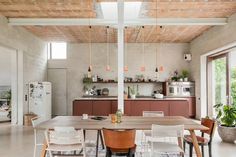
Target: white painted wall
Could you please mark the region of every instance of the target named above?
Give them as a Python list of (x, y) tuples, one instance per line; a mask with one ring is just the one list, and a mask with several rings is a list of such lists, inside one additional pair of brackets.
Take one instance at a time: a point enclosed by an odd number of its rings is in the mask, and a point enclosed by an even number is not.
[[(201, 57), (205, 55), (209, 52), (214, 50), (225, 46), (236, 41), (236, 14), (233, 14), (228, 20), (228, 24), (223, 26), (215, 26), (202, 34), (202, 35), (198, 37), (190, 43), (190, 47), (192, 55), (191, 70), (192, 74), (192, 78), (195, 80), (196, 84), (197, 109), (197, 117), (199, 118), (203, 116), (205, 116), (203, 112), (200, 112), (205, 110), (206, 106), (206, 100), (201, 100), (201, 98), (203, 99), (207, 98), (204, 96), (201, 97), (201, 95), (204, 91), (201, 92), (201, 89), (205, 91), (204, 85), (204, 81), (205, 81), (203, 76), (206, 71), (203, 67), (201, 71), (201, 61)], [(201, 79), (202, 76), (202, 80)]]
[[(87, 72), (89, 64), (89, 44), (73, 44), (69, 43), (67, 46), (68, 52), (66, 61), (61, 60), (52, 60), (48, 62), (48, 68), (67, 68), (67, 80), (68, 110), (69, 116), (72, 112), (72, 101), (76, 98), (83, 96), (83, 88), (82, 79)], [(127, 64), (129, 68), (129, 72), (125, 72), (125, 76), (134, 77), (138, 74), (143, 74), (149, 78), (155, 78), (156, 76), (155, 70), (156, 64), (156, 44), (150, 44), (152, 43), (145, 44), (145, 61), (146, 71), (142, 73), (140, 70), (140, 66), (142, 65), (141, 56), (142, 48), (142, 44), (138, 43), (138, 44), (128, 44), (127, 49), (127, 60), (128, 58)], [(189, 70), (189, 63), (183, 60), (183, 54), (189, 52), (189, 44), (185, 43), (179, 44), (161, 44), (161, 49), (158, 49), (158, 64), (164, 66), (164, 72), (159, 76), (159, 80), (163, 81), (169, 78), (170, 74), (176, 69), (180, 71), (184, 69)], [(93, 74), (97, 74), (105, 79), (117, 79), (117, 44), (110, 44), (110, 61), (111, 71), (107, 72), (105, 68), (106, 68), (106, 44), (100, 43), (98, 44), (92, 44), (92, 64)], [(145, 95), (150, 95), (155, 90), (161, 87), (153, 84), (141, 84), (139, 87), (140, 94)], [(117, 85), (113, 84), (96, 84), (97, 88), (101, 88), (108, 87), (110, 91), (110, 95), (117, 95)]]
[[(23, 52), (23, 57), (21, 58), (23, 63), (23, 69), (21, 68), (19, 72), (24, 75), (23, 76), (23, 84), (17, 86), (22, 86), (23, 88), (23, 93), (25, 93), (17, 96), (20, 97), (23, 101), (24, 94), (27, 94), (27, 84), (31, 81), (44, 81), (46, 80), (47, 70), (47, 44), (27, 31), (23, 28), (15, 26), (11, 26), (6, 23), (8, 22), (6, 18), (2, 16), (0, 16), (0, 45), (2, 45), (11, 49), (15, 49), (19, 52)], [(25, 114), (28, 111), (27, 106), (28, 108), (27, 102), (22, 102), (24, 105), (23, 110)], [(22, 124), (23, 116), (21, 116), (19, 120), (19, 124)]]
[(0, 86), (10, 86), (11, 84), (11, 54), (0, 46)]

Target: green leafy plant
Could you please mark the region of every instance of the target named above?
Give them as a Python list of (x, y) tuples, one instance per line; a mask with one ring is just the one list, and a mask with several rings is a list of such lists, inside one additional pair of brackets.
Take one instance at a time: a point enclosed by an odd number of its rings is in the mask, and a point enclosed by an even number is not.
[(182, 70), (182, 76), (183, 78), (187, 78), (189, 76), (189, 72), (186, 70)]
[(136, 92), (134, 87), (130, 87), (130, 92), (132, 95), (136, 95)]
[(217, 114), (216, 120), (217, 119), (220, 123), (222, 125), (228, 127), (235, 127), (236, 123), (236, 107), (232, 105), (233, 106), (229, 105), (224, 105), (222, 103), (214, 105), (215, 110)]
[(88, 90), (90, 85), (93, 83), (92, 78), (90, 78), (86, 76), (85, 75), (83, 79), (83, 83), (84, 85), (83, 90), (86, 91)]

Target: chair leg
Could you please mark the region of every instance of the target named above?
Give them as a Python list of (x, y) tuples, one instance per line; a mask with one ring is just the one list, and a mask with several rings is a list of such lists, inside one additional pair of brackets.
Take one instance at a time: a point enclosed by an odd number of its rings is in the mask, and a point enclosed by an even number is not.
[(192, 157), (193, 151), (193, 145), (191, 144), (189, 144), (189, 156)]
[(212, 157), (212, 147), (211, 143), (208, 144), (209, 150), (209, 157)]
[(183, 140), (183, 145), (184, 151), (185, 153), (186, 144), (185, 140), (184, 142)]
[(34, 157), (36, 157), (36, 151), (37, 147), (36, 149), (37, 146), (35, 144), (34, 149)]
[(204, 157), (204, 145), (201, 145), (202, 157)]

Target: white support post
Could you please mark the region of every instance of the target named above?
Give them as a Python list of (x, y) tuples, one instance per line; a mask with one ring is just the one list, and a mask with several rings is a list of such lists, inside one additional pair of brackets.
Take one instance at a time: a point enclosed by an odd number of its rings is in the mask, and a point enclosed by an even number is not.
[(119, 109), (124, 113), (124, 78), (124, 0), (118, 0), (118, 35), (118, 109)]

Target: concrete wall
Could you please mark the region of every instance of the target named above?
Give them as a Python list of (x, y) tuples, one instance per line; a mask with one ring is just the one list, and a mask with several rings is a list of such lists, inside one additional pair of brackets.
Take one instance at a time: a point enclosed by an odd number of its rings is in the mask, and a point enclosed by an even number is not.
[[(47, 68), (47, 44), (27, 31), (23, 28), (14, 26), (11, 26), (7, 24), (7, 20), (4, 16), (0, 16), (0, 44), (6, 47), (20, 51), (23, 51), (23, 62), (24, 86), (24, 92), (26, 95), (27, 91), (27, 84), (31, 81), (44, 81), (46, 80)], [(28, 109), (27, 108), (27, 102), (25, 102), (24, 107), (24, 113), (26, 113)]]
[(11, 86), (11, 54), (6, 51), (0, 47), (0, 57), (1, 55), (0, 60), (0, 86)]
[(209, 52), (227, 45), (236, 41), (236, 14), (233, 14), (228, 20), (228, 24), (224, 26), (215, 26), (202, 34), (202, 35), (198, 37), (190, 43), (190, 47), (192, 55), (191, 70), (192, 76), (196, 83), (196, 87), (197, 107), (197, 116), (200, 117), (205, 115), (201, 115), (201, 111), (206, 109), (200, 107), (206, 107), (206, 103), (201, 103), (201, 84), (205, 83), (200, 81), (202, 80), (200, 79), (202, 74), (200, 73), (201, 63), (201, 56), (206, 54)]
[[(67, 58), (66, 62), (56, 60), (52, 61), (49, 61), (48, 68), (67, 68), (67, 79), (68, 113), (71, 114), (72, 108), (72, 101), (76, 98), (83, 96), (83, 88), (82, 79), (87, 72), (89, 64), (89, 49), (88, 44), (67, 44), (68, 51)], [(140, 71), (140, 67), (142, 64), (142, 44), (128, 44), (127, 49), (127, 65), (129, 68), (128, 72), (125, 72), (125, 76), (130, 77), (134, 77), (138, 74), (143, 74), (147, 78), (155, 79), (156, 75), (155, 71), (156, 63), (156, 44), (145, 44), (145, 55), (144, 60), (146, 69), (145, 73)], [(183, 60), (183, 54), (189, 52), (189, 44), (182, 43), (184, 44), (161, 44), (161, 49), (158, 49), (158, 65), (164, 65), (164, 71), (158, 77), (159, 81), (163, 81), (169, 78), (170, 74), (176, 69), (180, 71), (183, 69), (189, 70), (189, 63)], [(98, 75), (105, 79), (117, 79), (117, 44), (110, 44), (110, 61), (111, 71), (106, 72), (106, 44), (92, 44), (92, 65), (93, 73)], [(143, 95), (151, 95), (152, 92), (161, 87), (154, 84), (143, 84), (139, 86), (139, 93)], [(101, 88), (108, 87), (110, 91), (110, 95), (117, 95), (117, 84), (96, 84), (96, 88)]]

